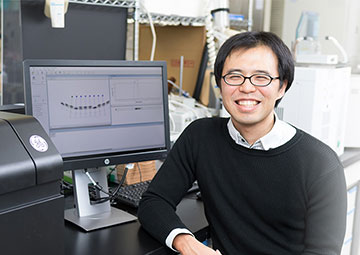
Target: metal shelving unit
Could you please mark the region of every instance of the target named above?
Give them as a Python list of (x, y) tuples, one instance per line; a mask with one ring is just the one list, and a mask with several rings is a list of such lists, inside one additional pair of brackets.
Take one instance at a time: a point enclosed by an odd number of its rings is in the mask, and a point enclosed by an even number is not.
[(92, 5), (109, 6), (117, 7), (130, 8), (135, 8), (137, 0), (69, 0), (69, 3), (73, 3), (84, 4)]
[[(170, 15), (166, 15), (154, 13), (151, 13), (151, 17), (154, 24), (163, 25), (171, 25), (178, 26), (176, 25), (191, 26), (204, 26), (205, 22), (205, 17), (190, 17), (184, 16)], [(147, 14), (143, 13), (140, 13), (139, 22), (143, 24), (144, 23), (148, 23), (148, 18)]]
[[(140, 5), (139, 0), (69, 0), (69, 3), (84, 4), (89, 5), (108, 6), (115, 7), (130, 8), (130, 14), (129, 23), (132, 22), (134, 23), (134, 60), (138, 60), (139, 29), (139, 24), (145, 24), (149, 23), (148, 18), (148, 14), (140, 12)], [(191, 26), (205, 26), (205, 17), (191, 17), (172, 15), (166, 15), (154, 13), (150, 13), (151, 17), (154, 24), (165, 26), (170, 25), (178, 26), (176, 25)]]
[[(199, 26), (203, 26), (205, 22), (205, 17), (192, 17), (172, 15), (167, 15), (155, 13), (151, 13), (152, 20), (155, 24), (166, 25), (186, 25)], [(133, 8), (137, 8), (138, 4), (138, 0), (69, 0), (69, 3), (85, 4), (89, 5), (110, 6), (114, 7)], [(138, 21), (141, 23), (148, 23), (148, 17), (146, 13), (142, 13), (140, 12)]]
[(230, 27), (236, 30), (242, 31), (240, 30), (246, 30), (250, 31), (251, 27), (248, 20), (230, 20)]

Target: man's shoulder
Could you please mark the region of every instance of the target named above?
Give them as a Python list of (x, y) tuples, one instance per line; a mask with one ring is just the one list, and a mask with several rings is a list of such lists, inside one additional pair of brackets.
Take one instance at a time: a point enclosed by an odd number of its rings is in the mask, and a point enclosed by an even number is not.
[(301, 133), (301, 138), (298, 144), (297, 151), (302, 154), (302, 158), (311, 161), (315, 161), (321, 164), (340, 164), (339, 158), (333, 149), (329, 146), (320, 140), (304, 131), (297, 128), (297, 133)]
[(195, 130), (206, 128), (207, 130), (210, 129), (222, 128), (227, 123), (228, 119), (229, 118), (212, 117), (210, 118), (201, 118), (194, 121), (189, 125), (189, 128)]
[(301, 133), (302, 135), (302, 146), (306, 146), (309, 150), (314, 150), (318, 151), (320, 148), (320, 151), (325, 150), (323, 151), (327, 151), (331, 153), (335, 153), (331, 148), (331, 147), (322, 141), (308, 133), (300, 129), (296, 128), (297, 133)]

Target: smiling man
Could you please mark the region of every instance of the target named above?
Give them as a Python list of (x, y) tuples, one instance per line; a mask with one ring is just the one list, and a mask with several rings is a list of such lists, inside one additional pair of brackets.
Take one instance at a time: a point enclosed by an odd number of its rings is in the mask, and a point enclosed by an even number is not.
[[(346, 190), (343, 168), (337, 156), (328, 146), (301, 130), (277, 118), (274, 109), (291, 85), (294, 77), (294, 65), (290, 51), (276, 35), (266, 32), (249, 32), (236, 35), (227, 40), (219, 50), (214, 69), (217, 85), (220, 87), (224, 105), (231, 118), (208, 118), (195, 121), (183, 132), (145, 194), (139, 208), (138, 215), (143, 227), (159, 240), (184, 255), (193, 254), (254, 255), (260, 254), (289, 255), (331, 255), (340, 254), (345, 230), (346, 206)], [(197, 180), (201, 191), (207, 219), (209, 223), (213, 244), (213, 248), (206, 247), (197, 240), (175, 214), (175, 208), (195, 180)]]

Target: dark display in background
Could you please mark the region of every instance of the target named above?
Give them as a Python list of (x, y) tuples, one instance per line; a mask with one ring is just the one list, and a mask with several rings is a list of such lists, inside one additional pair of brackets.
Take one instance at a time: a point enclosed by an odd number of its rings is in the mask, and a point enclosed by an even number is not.
[(91, 59), (98, 60), (124, 60), (126, 49), (127, 8), (89, 5), (69, 3), (68, 11), (65, 15), (65, 28), (51, 28), (51, 20), (44, 15), (45, 0), (4, 0), (2, 41), (3, 39), (3, 83), (2, 104), (24, 103), (23, 74), (22, 62), (26, 59), (78, 59), (87, 60)]

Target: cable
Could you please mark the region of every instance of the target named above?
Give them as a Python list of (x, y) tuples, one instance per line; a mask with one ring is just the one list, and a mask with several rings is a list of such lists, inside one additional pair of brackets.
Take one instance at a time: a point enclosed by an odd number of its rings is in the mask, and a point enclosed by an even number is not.
[(109, 192), (105, 191), (101, 185), (100, 185), (95, 181), (87, 170), (88, 169), (84, 169), (84, 171), (86, 175), (94, 186), (99, 192), (103, 192), (104, 194), (108, 195), (108, 197), (96, 198), (92, 201), (95, 203), (102, 203), (110, 200), (112, 202), (119, 191), (124, 182), (126, 178), (127, 173), (129, 169), (133, 169), (134, 168), (134, 164), (127, 164), (125, 167), (123, 175), (117, 187), (114, 192)]
[(114, 192), (113, 191), (110, 197), (110, 200), (113, 201), (117, 193), (118, 193), (126, 178), (127, 173), (130, 167), (130, 169), (133, 169), (134, 168), (134, 164), (127, 164), (125, 167), (124, 172), (120, 181), (117, 187)]
[(213, 28), (212, 17), (210, 9), (210, 0), (209, 0), (207, 1), (206, 2), (206, 7), (205, 5), (206, 15), (205, 20), (206, 34), (207, 40), (206, 40), (208, 47), (209, 64), (212, 68), (214, 66), (216, 55), (215, 39), (213, 34), (214, 30)]
[(337, 39), (331, 36), (326, 36), (325, 39), (333, 42), (333, 43), (340, 52), (342, 56), (343, 61), (342, 59), (341, 63), (347, 63), (348, 61), (348, 56), (345, 50), (338, 41)]
[[(97, 198), (96, 193), (94, 196), (91, 202), (92, 203), (98, 204), (101, 203), (108, 201), (111, 194), (111, 193), (108, 192), (104, 190), (102, 186), (100, 185), (95, 181), (87, 170), (88, 169), (84, 169), (85, 174), (89, 179), (97, 191), (102, 192), (107, 195), (109, 196), (107, 197), (103, 197)], [(92, 194), (90, 193), (89, 193), (90, 195)]]
[(60, 182), (60, 191), (63, 196), (66, 192), (72, 192), (73, 190), (73, 184), (69, 183), (63, 179)]
[(167, 82), (171, 84), (177, 88), (177, 89), (181, 89), (180, 88), (177, 84), (170, 80), (167, 80)]
[(103, 193), (108, 195), (110, 196), (111, 194), (103, 189), (103, 187), (96, 182), (95, 181), (87, 170), (88, 169), (84, 169), (85, 173), (96, 189)]
[(141, 0), (140, 3), (140, 4), (142, 8), (143, 8), (146, 13), (148, 17), (151, 31), (153, 38), (151, 53), (150, 57), (150, 61), (152, 61), (154, 60), (154, 56), (156, 47), (156, 41), (157, 39), (154, 26), (153, 23), (152, 18), (150, 13), (145, 6)]
[[(180, 89), (179, 85), (178, 85), (172, 81), (171, 80), (167, 80), (167, 82), (171, 84), (175, 87), (180, 91)], [(182, 96), (186, 97), (190, 97), (189, 93), (186, 91), (182, 90)]]
[(107, 176), (107, 179), (110, 180), (110, 178), (111, 174), (115, 171), (115, 167), (111, 167), (110, 169), (109, 167), (110, 171)]
[(140, 182), (144, 182), (142, 180), (142, 175), (140, 167), (140, 164), (138, 162), (136, 163), (138, 168), (140, 178)]

